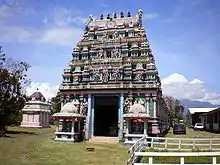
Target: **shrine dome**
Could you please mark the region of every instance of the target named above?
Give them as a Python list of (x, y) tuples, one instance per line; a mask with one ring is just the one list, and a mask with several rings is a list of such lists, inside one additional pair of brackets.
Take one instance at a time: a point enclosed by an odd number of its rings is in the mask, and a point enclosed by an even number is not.
[(136, 104), (132, 105), (128, 111), (128, 113), (140, 114), (141, 113), (147, 113), (147, 111), (145, 107), (139, 103), (134, 103)]
[(77, 114), (78, 113), (77, 110), (76, 106), (71, 102), (69, 102), (65, 104), (61, 109), (60, 113), (76, 113)]
[(143, 105), (139, 103), (136, 103), (132, 105), (126, 114), (123, 115), (124, 118), (148, 118), (149, 116), (149, 115), (146, 109)]
[(35, 101), (41, 101), (45, 102), (46, 100), (42, 93), (37, 91), (38, 92), (34, 92), (28, 99), (28, 100)]
[(62, 107), (60, 112), (58, 113), (53, 114), (53, 117), (59, 117), (57, 118), (61, 117), (59, 118), (66, 117), (72, 117), (81, 118), (85, 118), (85, 116), (79, 113), (77, 108), (74, 104), (74, 100), (73, 102), (69, 102), (67, 103)]

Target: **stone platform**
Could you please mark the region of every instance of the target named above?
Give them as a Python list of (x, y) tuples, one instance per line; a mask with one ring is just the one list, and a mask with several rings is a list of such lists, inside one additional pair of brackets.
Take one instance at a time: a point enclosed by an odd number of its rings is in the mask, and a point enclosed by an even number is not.
[(106, 143), (115, 144), (119, 143), (119, 138), (117, 137), (113, 137), (99, 136), (93, 136), (89, 141), (89, 142), (96, 143)]

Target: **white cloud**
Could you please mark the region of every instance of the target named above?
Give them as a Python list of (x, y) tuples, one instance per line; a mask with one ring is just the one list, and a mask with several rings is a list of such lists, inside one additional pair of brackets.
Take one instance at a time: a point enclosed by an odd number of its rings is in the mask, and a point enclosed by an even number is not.
[(78, 28), (57, 28), (59, 27), (45, 29), (41, 30), (35, 30), (26, 28), (18, 27), (13, 27), (9, 26), (6, 28), (2, 28), (0, 32), (0, 42), (23, 42), (23, 43), (27, 42), (38, 43), (46, 43), (64, 46), (69, 46), (73, 47), (77, 42), (80, 38), (82, 36), (83, 30), (82, 30)]
[(166, 95), (172, 96), (177, 98), (180, 99), (187, 99), (191, 100), (204, 101), (209, 102), (213, 104), (220, 104), (220, 94), (213, 92), (208, 91), (208, 90), (204, 82), (196, 78), (190, 81), (184, 75), (176, 73), (174, 73), (169, 76), (163, 79), (162, 78), (162, 83), (163, 93)]
[(143, 19), (149, 19), (147, 20), (151, 19), (154, 19), (158, 17), (160, 15), (157, 13), (147, 13), (143, 14)]
[(85, 24), (85, 23), (88, 18), (86, 16), (86, 18), (81, 16), (81, 12), (76, 10), (74, 10), (71, 8), (63, 8), (55, 7), (51, 13), (48, 17), (49, 22), (50, 22), (58, 26), (64, 26), (72, 24), (73, 25), (80, 25)]
[(42, 93), (47, 100), (53, 98), (51, 97), (55, 97), (58, 91), (59, 87), (59, 85), (54, 85), (47, 83), (31, 82), (30, 86), (28, 87), (27, 88), (27, 95), (29, 96), (38, 90), (39, 91)]
[(83, 31), (81, 29), (77, 28), (50, 28), (52, 29), (47, 29), (39, 39), (40, 42), (49, 43), (57, 44), (58, 45), (71, 46), (75, 45), (78, 40), (79, 40), (81, 35), (82, 35)]
[(64, 46), (72, 46), (76, 44), (83, 32), (83, 28), (79, 28), (75, 25), (83, 25), (86, 20), (85, 18), (81, 16), (76, 14), (77, 12), (70, 9), (61, 8), (53, 10), (46, 12), (50, 14), (44, 16), (41, 21), (35, 23), (42, 24), (40, 28), (31, 27), (31, 24), (24, 25), (17, 22), (16, 20), (24, 20), (33, 17), (33, 18), (38, 16), (38, 13), (32, 9), (28, 8), (24, 10), (21, 9), (25, 8), (21, 6), (17, 7), (11, 7), (7, 5), (0, 5), (0, 42), (7, 42), (40, 43), (46, 43)]

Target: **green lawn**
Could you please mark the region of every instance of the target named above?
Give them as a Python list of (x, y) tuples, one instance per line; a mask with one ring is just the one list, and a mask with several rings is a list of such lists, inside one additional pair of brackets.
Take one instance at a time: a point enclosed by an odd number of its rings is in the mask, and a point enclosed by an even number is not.
[[(126, 147), (121, 144), (103, 144), (83, 142), (81, 143), (61, 142), (57, 142), (53, 141), (53, 140), (55, 128), (53, 127), (49, 129), (36, 129), (18, 128), (14, 127), (9, 129), (11, 133), (7, 134), (7, 137), (0, 138), (0, 165), (35, 165), (85, 165), (120, 165), (124, 165), (128, 159), (128, 147)], [(91, 147), (95, 148), (95, 151), (86, 151), (86, 147)]]
[(175, 134), (175, 136), (172, 132), (172, 129), (170, 129), (169, 133), (165, 136), (167, 137), (171, 137), (176, 138), (180, 137), (191, 138), (220, 138), (220, 134), (218, 133), (219, 134), (215, 133), (212, 133), (204, 131), (195, 131), (192, 129), (188, 129), (187, 127), (186, 132), (185, 136), (184, 134)]
[[(212, 133), (204, 131), (195, 131), (192, 129), (187, 129), (187, 130), (186, 134), (173, 134), (172, 129), (171, 129), (167, 135), (166, 136), (166, 137), (177, 138), (220, 138), (220, 134)], [(212, 157), (186, 157), (185, 159), (185, 163), (193, 164), (200, 163), (202, 164), (207, 163), (211, 163), (212, 161)], [(178, 163), (180, 162), (180, 158), (178, 157), (154, 157), (153, 160), (154, 163)], [(143, 157), (141, 161), (141, 162), (146, 163), (148, 162), (148, 157)], [(157, 149), (149, 149), (149, 151), (157, 151)], [(220, 160), (220, 157), (217, 157), (217, 161), (219, 164)], [(153, 145), (156, 147), (158, 146), (159, 148), (159, 145)], [(164, 152), (169, 152), (167, 151), (161, 151)], [(161, 147), (163, 146), (165, 145), (161, 145)], [(177, 152), (179, 151), (175, 151), (173, 152)], [(175, 147), (176, 146), (172, 147), (175, 148)], [(146, 151), (148, 151), (147, 149)]]

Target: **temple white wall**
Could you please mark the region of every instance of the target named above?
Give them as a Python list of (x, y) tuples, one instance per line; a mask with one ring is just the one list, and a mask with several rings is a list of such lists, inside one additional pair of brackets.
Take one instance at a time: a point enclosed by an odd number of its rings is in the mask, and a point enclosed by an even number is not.
[[(37, 128), (44, 127), (49, 127), (49, 122), (50, 106), (45, 103), (40, 102), (36, 103), (27, 103), (23, 109), (22, 110), (23, 115), (22, 116), (22, 121), (20, 126), (23, 127), (39, 127)], [(44, 105), (39, 105), (42, 104)]]

